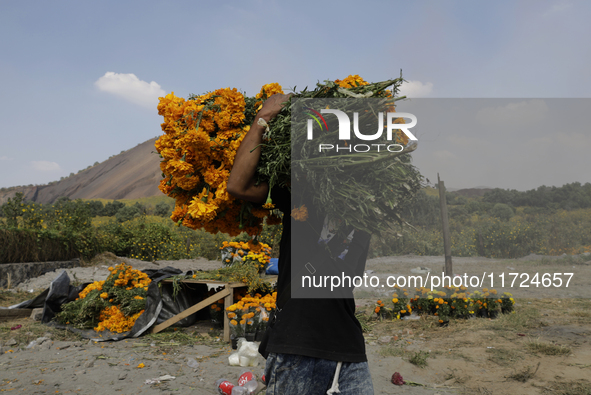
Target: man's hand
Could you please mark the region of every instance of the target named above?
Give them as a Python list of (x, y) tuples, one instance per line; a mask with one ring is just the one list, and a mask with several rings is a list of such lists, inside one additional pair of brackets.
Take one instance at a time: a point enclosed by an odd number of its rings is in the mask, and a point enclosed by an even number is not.
[(265, 102), (262, 107), (257, 114), (257, 118), (261, 118), (268, 122), (274, 118), (280, 111), (283, 107), (285, 102), (287, 102), (293, 94), (291, 93), (289, 94), (275, 94), (268, 98)]

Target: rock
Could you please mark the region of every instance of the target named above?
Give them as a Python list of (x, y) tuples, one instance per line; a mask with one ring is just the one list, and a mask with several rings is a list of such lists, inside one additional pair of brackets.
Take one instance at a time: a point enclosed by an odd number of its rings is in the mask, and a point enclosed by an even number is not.
[(4, 264), (0, 265), (0, 287), (7, 287), (9, 275), (11, 280), (11, 284), (16, 285), (26, 281), (26, 280), (40, 276), (46, 273), (54, 271), (59, 268), (65, 268), (80, 267), (80, 260), (76, 258), (69, 261), (39, 262), (15, 263)]
[(119, 380), (123, 380), (127, 378), (127, 373), (120, 373), (118, 377)]
[(40, 337), (36, 339), (37, 344), (41, 344), (40, 345), (45, 343), (46, 342), (50, 341), (52, 340), (48, 337), (47, 337), (43, 336), (45, 337)]
[(92, 360), (88, 361), (87, 360), (84, 364), (84, 368), (92, 368), (94, 365), (94, 361)]
[(378, 342), (382, 344), (387, 344), (391, 342), (392, 336), (383, 336), (378, 339)]
[(53, 343), (49, 342), (44, 342), (43, 344), (38, 347), (42, 350), (50, 350), (51, 348), (51, 344)]
[(72, 346), (75, 347), (81, 347), (83, 345), (81, 341), (76, 341), (72, 343)]
[(43, 308), (34, 308), (31, 313), (30, 318), (31, 319), (35, 321), (41, 321), (42, 316), (43, 312)]
[(18, 344), (16, 340), (13, 338), (12, 338), (8, 340), (5, 345), (11, 347), (9, 346), (14, 346)]

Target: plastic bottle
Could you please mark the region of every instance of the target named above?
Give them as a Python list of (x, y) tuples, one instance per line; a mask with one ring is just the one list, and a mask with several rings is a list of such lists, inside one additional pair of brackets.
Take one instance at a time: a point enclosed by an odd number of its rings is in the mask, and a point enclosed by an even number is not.
[(245, 384), (249, 381), (255, 381), (256, 383), (257, 378), (255, 374), (251, 371), (247, 370), (243, 370), (241, 374), (238, 379), (238, 384), (239, 386), (243, 386)]
[(247, 390), (246, 394), (253, 394), (256, 390), (257, 389), (259, 384), (258, 383), (256, 380), (252, 380), (247, 382), (243, 385), (243, 388)]
[(249, 394), (248, 390), (246, 388), (239, 386), (234, 386), (231, 392), (231, 395), (245, 395)]
[(232, 391), (235, 386), (228, 380), (226, 379), (220, 379), (216, 381), (215, 387), (220, 395), (232, 395)]

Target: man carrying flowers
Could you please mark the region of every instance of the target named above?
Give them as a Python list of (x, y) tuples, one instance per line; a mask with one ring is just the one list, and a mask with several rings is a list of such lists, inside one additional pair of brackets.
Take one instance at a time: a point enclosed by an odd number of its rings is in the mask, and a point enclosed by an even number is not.
[[(237, 198), (276, 208), (283, 212), (283, 231), (280, 247), (277, 305), (276, 313), (271, 322), (267, 340), (261, 343), (260, 352), (267, 357), (265, 373), (268, 395), (312, 394), (339, 393), (343, 395), (355, 395), (374, 394), (368, 366), (361, 326), (355, 317), (355, 307), (351, 289), (343, 291), (343, 298), (322, 298), (308, 299), (292, 298), (291, 279), (292, 264), (300, 266), (315, 260), (319, 262), (316, 266), (320, 270), (324, 263), (342, 262), (351, 274), (362, 274), (369, 247), (369, 234), (348, 228), (344, 233), (333, 231), (330, 221), (310, 201), (298, 202), (297, 207), (292, 207), (291, 194), (287, 188), (273, 187), (269, 192), (269, 184), (265, 182), (257, 183), (255, 178), (265, 126), (281, 111), (284, 103), (291, 99), (289, 95), (275, 94), (265, 101), (237, 152), (227, 185), (227, 192)], [(318, 260), (318, 251), (324, 245), (335, 258)], [(347, 247), (342, 251), (340, 240), (347, 240)], [(296, 241), (292, 251), (292, 235)]]

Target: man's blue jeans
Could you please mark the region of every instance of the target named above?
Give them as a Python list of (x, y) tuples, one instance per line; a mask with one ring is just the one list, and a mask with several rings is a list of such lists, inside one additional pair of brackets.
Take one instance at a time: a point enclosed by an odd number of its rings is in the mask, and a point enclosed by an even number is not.
[[(265, 371), (265, 378), (267, 382), (266, 395), (325, 395), (332, 385), (338, 362), (298, 355), (270, 353), (267, 359)], [(367, 362), (359, 363), (343, 363), (338, 378), (338, 388), (341, 395), (374, 395), (373, 386)]]

